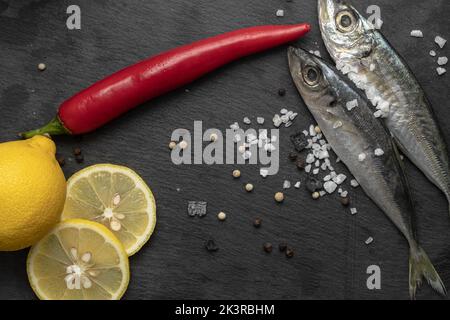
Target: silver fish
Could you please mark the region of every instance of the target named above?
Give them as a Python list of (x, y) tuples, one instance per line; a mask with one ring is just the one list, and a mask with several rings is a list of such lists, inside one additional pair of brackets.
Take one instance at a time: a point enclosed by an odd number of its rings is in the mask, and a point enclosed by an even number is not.
[(351, 87), (336, 70), (321, 59), (303, 50), (290, 47), (288, 51), (289, 67), (294, 82), (302, 97), (337, 156), (343, 161), (365, 192), (394, 224), (407, 240), (410, 249), (409, 268), (409, 290), (411, 298), (415, 297), (416, 290), (423, 276), (435, 290), (444, 295), (446, 291), (443, 283), (423, 249), (419, 245), (415, 237), (411, 217), (413, 213), (413, 208), (407, 183), (395, 144), (385, 126), (374, 117), (369, 102)]
[(397, 53), (379, 31), (356, 10), (345, 1), (331, 0), (318, 0), (319, 22), (323, 40), (338, 69), (349, 77), (359, 88), (364, 90), (368, 99), (376, 106), (375, 116), (384, 118), (386, 125), (394, 137), (402, 152), (443, 192), (450, 204), (450, 188), (449, 165), (447, 148), (427, 97), (413, 74), (405, 62)]

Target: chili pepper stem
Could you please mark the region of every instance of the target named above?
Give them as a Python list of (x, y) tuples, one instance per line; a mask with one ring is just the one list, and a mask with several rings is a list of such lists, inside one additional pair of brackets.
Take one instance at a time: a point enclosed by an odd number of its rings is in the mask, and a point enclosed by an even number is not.
[(46, 125), (44, 127), (19, 134), (19, 136), (25, 139), (28, 139), (34, 137), (32, 136), (48, 134), (52, 135), (56, 135), (71, 134), (64, 126), (60, 120), (59, 117), (56, 117)]

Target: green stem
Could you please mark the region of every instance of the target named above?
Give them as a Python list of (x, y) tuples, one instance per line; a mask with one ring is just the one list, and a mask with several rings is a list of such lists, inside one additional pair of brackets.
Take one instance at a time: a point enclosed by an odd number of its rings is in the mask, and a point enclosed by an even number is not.
[(37, 135), (43, 135), (45, 134), (56, 135), (71, 134), (69, 130), (66, 129), (58, 117), (55, 117), (52, 121), (45, 126), (41, 128), (22, 133), (20, 133), (20, 136), (25, 139), (28, 139)]

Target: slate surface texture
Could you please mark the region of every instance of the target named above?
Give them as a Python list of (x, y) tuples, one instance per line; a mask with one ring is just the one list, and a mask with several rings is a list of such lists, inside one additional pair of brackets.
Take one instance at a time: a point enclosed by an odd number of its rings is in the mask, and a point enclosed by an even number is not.
[[(60, 154), (68, 158), (64, 171), (67, 178), (83, 167), (99, 163), (113, 163), (128, 166), (137, 171), (151, 186), (157, 199), (158, 223), (150, 242), (130, 260), (132, 276), (126, 299), (408, 299), (408, 249), (405, 241), (379, 209), (359, 190), (345, 184), (359, 213), (353, 216), (339, 204), (337, 194), (314, 201), (304, 188), (287, 190), (285, 203), (276, 205), (272, 195), (282, 189), (283, 180), (305, 181), (305, 174), (297, 170), (287, 157), (292, 148), (289, 136), (308, 127), (313, 121), (292, 83), (288, 70), (285, 46), (231, 64), (183, 88), (143, 105), (97, 131), (81, 138), (65, 137), (56, 138)], [(329, 59), (318, 33), (316, 0), (230, 0), (224, 1), (188, 0), (97, 0), (93, 1), (27, 0), (0, 0), (0, 141), (14, 140), (18, 132), (41, 125), (50, 119), (62, 101), (97, 80), (139, 60), (179, 45), (224, 32), (253, 25), (310, 22), (314, 30), (296, 44), (304, 48), (318, 50)], [(259, 166), (208, 165), (173, 165), (167, 145), (175, 128), (192, 129), (194, 120), (202, 120), (204, 128), (226, 129), (230, 124), (247, 116), (255, 122), (255, 116), (265, 116), (267, 129), (271, 127), (271, 119), (283, 106), (300, 113), (293, 126), (281, 129), (280, 170), (278, 175), (262, 179), (259, 175)], [(450, 56), (450, 45), (439, 51), (433, 39), (437, 34), (450, 39), (450, 3), (446, 0), (415, 1), (407, 0), (363, 0), (353, 2), (363, 12), (372, 4), (380, 6), (384, 23), (382, 31), (409, 64), (430, 98), (446, 139), (450, 142), (449, 75), (437, 77), (436, 60), (427, 53), (433, 48), (441, 56)], [(418, 236), (446, 284), (450, 288), (450, 222), (447, 204), (443, 196), (409, 161), (405, 161), (417, 209)], [(28, 283), (25, 264), (28, 250), (0, 254), (0, 299), (35, 299)], [(188, 200), (208, 201), (208, 215), (202, 219), (188, 217), (186, 210)], [(81, 7), (81, 30), (68, 31), (66, 9), (72, 3)], [(288, 259), (276, 249), (270, 255), (262, 250), (264, 242), (273, 242), (275, 249), (280, 242), (286, 242), (295, 249), (295, 257)], [(377, 264), (381, 269), (381, 290), (368, 290), (366, 268)], [(416, 297), (420, 299), (440, 299), (425, 283)], [(79, 146), (84, 150), (85, 161), (81, 166), (73, 160), (72, 149)], [(211, 254), (204, 249), (204, 242), (212, 237), (221, 249)], [(418, 39), (408, 36), (413, 29), (422, 29), (426, 37)], [(237, 181), (231, 177), (231, 171), (239, 166), (243, 176)], [(251, 194), (243, 190), (244, 182), (252, 182), (256, 188)], [(220, 210), (228, 213), (227, 221), (221, 223), (215, 216)], [(262, 227), (256, 230), (252, 224), (256, 216), (263, 219)], [(46, 72), (39, 72), (36, 67), (41, 61), (48, 65)], [(284, 18), (276, 18), (276, 9), (285, 9)], [(278, 97), (278, 88), (287, 88), (286, 96)], [(336, 165), (337, 171), (349, 174), (342, 164)], [(375, 239), (369, 246), (363, 243), (370, 235)]]

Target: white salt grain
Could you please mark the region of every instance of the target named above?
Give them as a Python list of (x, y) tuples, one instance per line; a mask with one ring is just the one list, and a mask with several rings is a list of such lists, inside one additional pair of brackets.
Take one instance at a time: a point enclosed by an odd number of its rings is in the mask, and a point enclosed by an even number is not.
[(342, 126), (343, 125), (341, 121), (337, 120), (339, 121), (336, 121), (333, 125), (333, 129), (336, 129)]
[(299, 189), (301, 184), (301, 182), (299, 181), (297, 181), (294, 186), (295, 188)]
[(411, 36), (412, 37), (423, 38), (423, 32), (420, 30), (412, 30), (410, 34)]
[(384, 151), (380, 148), (376, 148), (374, 152), (375, 156), (382, 156), (384, 153)]
[(260, 174), (263, 178), (267, 177), (268, 173), (269, 173), (268, 169), (261, 168), (260, 170)]
[(429, 52), (430, 56), (435, 57), (437, 55), (435, 51), (433, 50), (432, 50)]
[(311, 171), (311, 164), (307, 165), (305, 168), (305, 172), (308, 173)]
[(441, 67), (438, 67), (436, 70), (439, 76), (440, 76), (446, 73), (446, 69)]
[(258, 124), (264, 124), (265, 119), (262, 117), (257, 117), (257, 119), (256, 119)]
[(251, 124), (251, 121), (248, 117), (244, 117), (243, 122), (246, 124)]
[(314, 168), (316, 169), (313, 169), (313, 174), (316, 175), (319, 173), (319, 169), (318, 168)]
[(435, 39), (435, 41), (441, 49), (444, 47), (447, 41), (447, 40), (439, 36), (436, 36)]
[(374, 240), (373, 237), (370, 237), (366, 239), (365, 244), (367, 245), (371, 244)]
[(350, 185), (355, 188), (359, 186), (359, 184), (356, 179), (352, 179), (350, 182)]
[(366, 154), (364, 153), (362, 153), (358, 155), (358, 160), (361, 162), (365, 160), (366, 158)]
[(350, 208), (350, 212), (353, 216), (354, 215), (357, 213), (357, 209), (355, 208)]
[(337, 176), (333, 178), (333, 180), (337, 185), (341, 184), (346, 180), (347, 176), (343, 174), (338, 174)]
[(448, 62), (448, 58), (446, 57), (439, 57), (437, 61), (438, 65), (442, 66), (447, 64)]
[(326, 192), (330, 193), (329, 194), (333, 193), (336, 189), (337, 188), (337, 184), (335, 182), (331, 181), (326, 181), (328, 182), (325, 182), (323, 186)]
[(350, 111), (354, 108), (358, 106), (358, 102), (357, 99), (355, 99), (346, 103), (346, 108)]
[(276, 16), (279, 17), (284, 17), (284, 10), (280, 9), (279, 8), (276, 12)]

